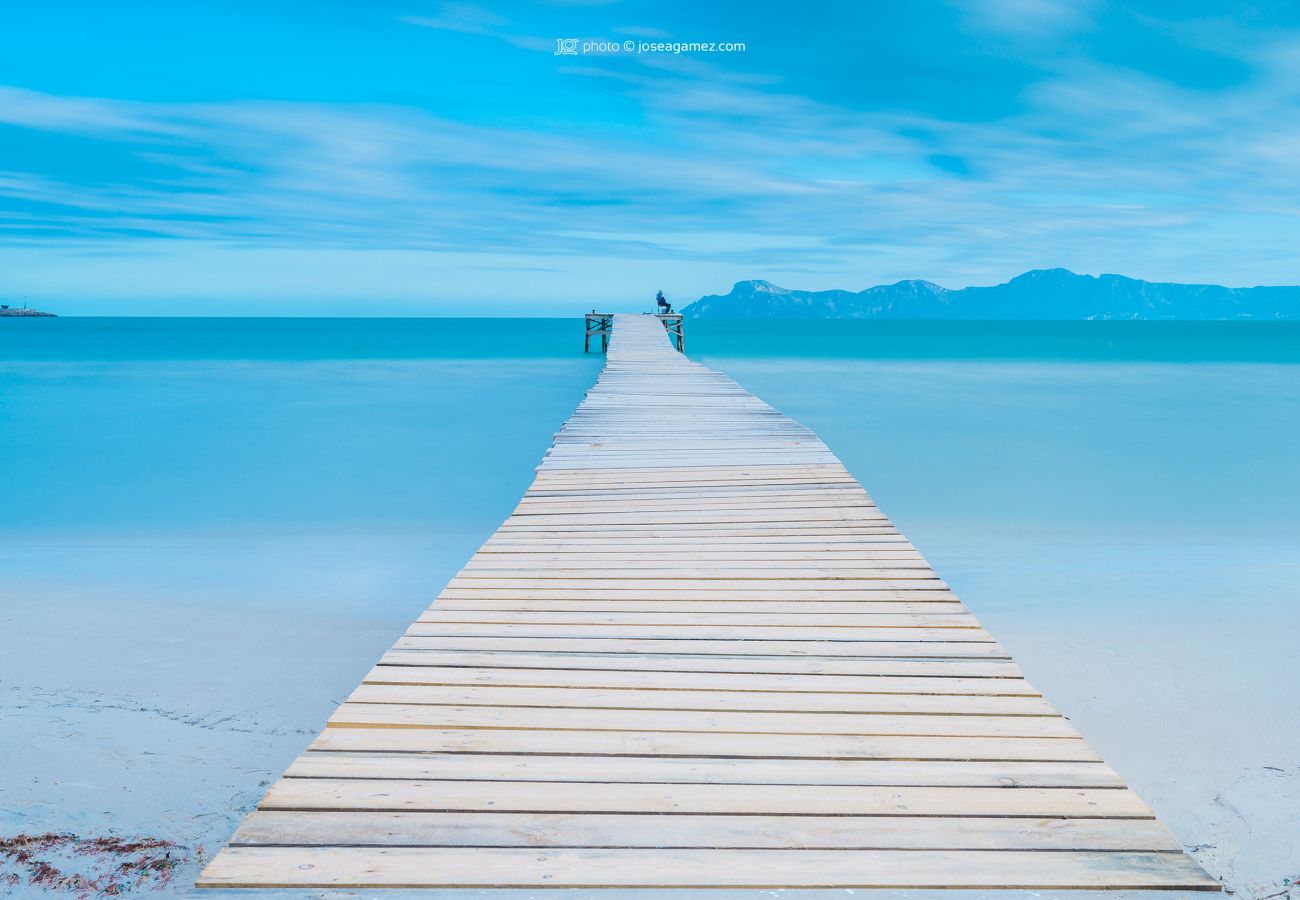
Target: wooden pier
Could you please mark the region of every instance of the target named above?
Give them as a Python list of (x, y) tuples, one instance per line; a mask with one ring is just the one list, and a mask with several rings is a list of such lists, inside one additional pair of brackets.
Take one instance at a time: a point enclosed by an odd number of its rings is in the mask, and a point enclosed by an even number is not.
[(323, 732), (273, 786), (198, 880), (201, 887), (1069, 888), (1218, 890), (1140, 799), (1041, 695), (816, 436), (719, 374), (673, 351), (657, 316), (614, 316), (608, 359), (599, 381), (558, 435), (521, 504), (332, 716)]
[[(599, 313), (594, 310), (585, 316), (584, 352), (590, 353), (592, 337), (600, 338), (601, 353), (607, 353), (613, 325), (613, 315), (608, 313)], [(680, 352), (684, 352), (684, 335), (683, 316), (678, 313), (659, 313), (654, 315), (663, 325), (674, 347)]]

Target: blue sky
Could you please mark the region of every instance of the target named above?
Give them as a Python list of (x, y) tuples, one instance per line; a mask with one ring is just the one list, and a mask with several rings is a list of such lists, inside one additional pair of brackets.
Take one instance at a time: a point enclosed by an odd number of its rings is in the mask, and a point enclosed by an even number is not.
[[(1107, 3), (1100, 0), (912, 0), (900, 2), (574, 2), (477, 4), (316, 2), (120, 3), (9, 4), (0, 39), (0, 296), (70, 312), (223, 313), (569, 313), (583, 305), (633, 306), (661, 287), (682, 302), (752, 276), (799, 288), (859, 287), (913, 276), (952, 286), (998, 282), (1034, 266), (1236, 285), (1300, 282), (1300, 7), (1292, 3)], [(555, 54), (557, 37), (584, 40), (744, 43), (744, 52)]]

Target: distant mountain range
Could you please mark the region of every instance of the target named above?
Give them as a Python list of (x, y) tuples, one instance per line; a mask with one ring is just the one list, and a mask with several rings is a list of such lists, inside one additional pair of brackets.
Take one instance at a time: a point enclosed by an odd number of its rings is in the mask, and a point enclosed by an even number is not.
[(1118, 275), (1088, 276), (1059, 268), (1029, 271), (1001, 285), (951, 290), (924, 280), (907, 280), (854, 292), (843, 290), (813, 291), (790, 290), (759, 280), (738, 282), (727, 295), (708, 295), (682, 308), (687, 318), (874, 319), (925, 319), (1114, 320), (1159, 319), (1215, 320), (1237, 319), (1300, 320), (1300, 287), (1255, 287), (1247, 288), (1150, 282)]

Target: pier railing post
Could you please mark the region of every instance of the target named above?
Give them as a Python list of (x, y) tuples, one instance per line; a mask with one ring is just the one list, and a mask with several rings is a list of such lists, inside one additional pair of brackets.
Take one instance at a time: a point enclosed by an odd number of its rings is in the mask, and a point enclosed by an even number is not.
[(585, 316), (584, 354), (590, 351), (591, 336), (600, 335), (602, 353), (608, 353), (609, 339), (612, 328), (612, 314), (598, 313), (593, 311)]
[(656, 316), (661, 322), (668, 333), (673, 344), (678, 351), (684, 353), (684, 338), (683, 319), (682, 314), (660, 314)]

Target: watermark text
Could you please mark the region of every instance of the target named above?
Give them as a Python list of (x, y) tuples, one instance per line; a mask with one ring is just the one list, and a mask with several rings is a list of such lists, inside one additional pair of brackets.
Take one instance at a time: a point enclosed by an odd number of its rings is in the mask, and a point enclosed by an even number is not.
[(673, 54), (744, 53), (747, 48), (743, 42), (695, 42), (597, 39), (557, 38), (554, 56), (584, 56), (593, 55), (608, 56), (658, 54)]

